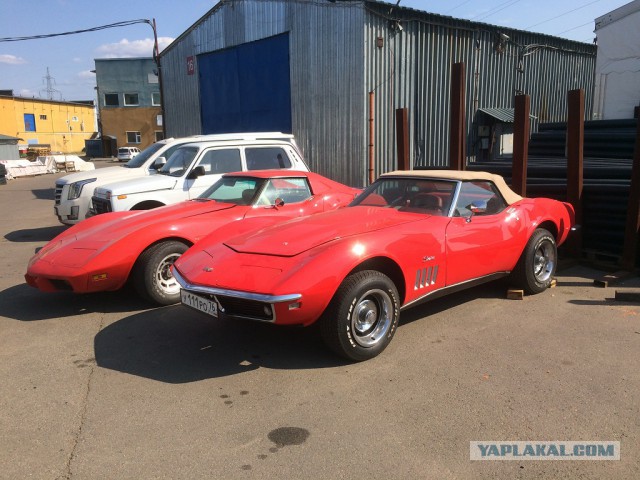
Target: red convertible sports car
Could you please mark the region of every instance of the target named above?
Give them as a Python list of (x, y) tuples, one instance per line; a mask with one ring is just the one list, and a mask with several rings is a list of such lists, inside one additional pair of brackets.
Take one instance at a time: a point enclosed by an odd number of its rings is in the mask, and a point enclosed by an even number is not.
[(313, 173), (305, 172), (268, 170), (226, 174), (197, 199), (146, 211), (113, 212), (89, 218), (63, 232), (47, 244), (30, 260), (25, 278), (28, 284), (44, 291), (70, 291), (81, 293), (120, 289), (130, 277), (141, 296), (160, 304), (171, 304), (180, 301), (180, 289), (169, 270), (174, 261), (199, 239), (212, 232), (232, 228), (235, 233), (250, 232), (285, 219), (319, 213), (348, 205), (361, 190), (351, 188)]
[(183, 304), (218, 318), (245, 318), (280, 324), (307, 326), (319, 321), (320, 331), (327, 345), (339, 354), (353, 361), (366, 360), (379, 354), (390, 342), (398, 324), (400, 311), (424, 301), (510, 274), (514, 283), (530, 294), (542, 292), (550, 285), (556, 269), (557, 246), (565, 241), (573, 223), (572, 205), (545, 198), (522, 198), (509, 189), (502, 177), (482, 172), (432, 171), (401, 171), (382, 175), (347, 207), (333, 212), (292, 220), (255, 232), (218, 231), (199, 242), (173, 265), (174, 276), (180, 285)]

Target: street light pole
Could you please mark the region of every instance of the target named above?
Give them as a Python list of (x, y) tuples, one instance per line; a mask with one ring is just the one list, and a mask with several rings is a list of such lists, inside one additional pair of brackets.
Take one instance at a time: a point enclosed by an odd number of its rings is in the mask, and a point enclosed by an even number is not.
[(155, 17), (149, 23), (153, 30), (154, 37), (153, 58), (156, 65), (157, 70), (158, 80), (160, 95), (160, 106), (162, 122), (162, 126), (163, 138), (166, 138), (166, 127), (164, 105), (163, 85), (162, 80), (162, 72), (159, 54), (158, 38)]

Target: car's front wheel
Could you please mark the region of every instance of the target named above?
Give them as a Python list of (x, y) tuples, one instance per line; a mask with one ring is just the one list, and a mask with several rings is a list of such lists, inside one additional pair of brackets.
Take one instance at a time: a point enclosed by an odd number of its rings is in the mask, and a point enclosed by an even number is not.
[(169, 269), (177, 259), (188, 249), (187, 245), (181, 242), (172, 240), (159, 243), (145, 250), (139, 258), (134, 268), (133, 277), (134, 286), (140, 295), (148, 300), (161, 305), (170, 305), (180, 301), (180, 287)]
[(375, 357), (385, 349), (393, 337), (399, 321), (399, 297), (395, 285), (387, 276), (377, 271), (367, 270), (352, 274), (343, 281), (320, 320), (320, 328), (323, 339), (327, 346), (343, 357), (353, 361), (362, 361)]
[(554, 277), (557, 265), (557, 250), (555, 238), (550, 232), (543, 228), (537, 228), (528, 241), (515, 269), (512, 273), (512, 278), (516, 284), (528, 294), (535, 294), (540, 293), (549, 287)]

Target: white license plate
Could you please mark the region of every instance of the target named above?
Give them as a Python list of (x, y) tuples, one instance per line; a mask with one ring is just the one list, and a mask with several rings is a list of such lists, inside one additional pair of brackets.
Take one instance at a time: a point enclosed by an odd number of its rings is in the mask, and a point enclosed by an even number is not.
[(218, 316), (218, 310), (217, 303), (211, 300), (181, 289), (181, 302), (182, 304), (197, 310), (211, 316), (216, 317)]

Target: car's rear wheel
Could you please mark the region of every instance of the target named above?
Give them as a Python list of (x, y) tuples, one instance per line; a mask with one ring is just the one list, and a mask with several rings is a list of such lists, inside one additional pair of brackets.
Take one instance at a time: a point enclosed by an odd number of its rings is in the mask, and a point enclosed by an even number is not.
[(378, 271), (368, 270), (355, 273), (347, 277), (340, 286), (320, 320), (320, 328), (323, 339), (327, 346), (343, 357), (353, 361), (362, 361), (375, 357), (385, 349), (391, 340), (397, 327), (399, 318), (399, 296), (394, 283), (385, 275)]
[(557, 265), (557, 248), (555, 238), (550, 232), (543, 228), (538, 228), (531, 236), (512, 274), (513, 281), (528, 294), (535, 294), (540, 293), (549, 287), (554, 277)]
[(181, 242), (172, 240), (159, 243), (144, 251), (136, 263), (133, 274), (133, 280), (135, 288), (142, 297), (148, 300), (161, 305), (170, 305), (180, 301), (180, 287), (171, 272), (170, 268), (177, 259), (188, 249), (187, 245)]

